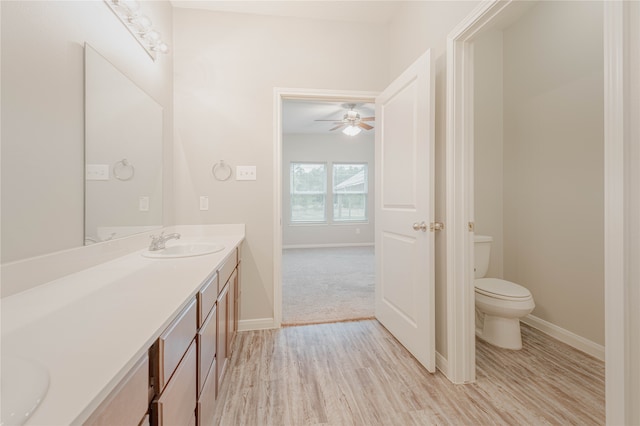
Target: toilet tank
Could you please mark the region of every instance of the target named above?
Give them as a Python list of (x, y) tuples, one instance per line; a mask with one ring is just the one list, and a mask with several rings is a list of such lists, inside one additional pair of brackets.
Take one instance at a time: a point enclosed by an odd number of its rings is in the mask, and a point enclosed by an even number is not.
[(475, 279), (485, 277), (489, 266), (490, 254), (492, 239), (493, 238), (489, 236), (479, 235), (475, 235), (474, 250), (474, 267)]

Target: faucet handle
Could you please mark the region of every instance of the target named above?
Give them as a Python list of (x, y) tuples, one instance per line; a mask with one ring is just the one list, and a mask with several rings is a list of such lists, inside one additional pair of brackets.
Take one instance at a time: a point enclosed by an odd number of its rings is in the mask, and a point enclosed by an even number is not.
[(150, 235), (149, 238), (151, 238), (152, 241), (158, 241), (162, 239), (164, 235), (164, 231), (163, 231), (158, 235)]
[(164, 231), (162, 231), (158, 236), (154, 235), (150, 235), (151, 243), (150, 242), (149, 250), (156, 250), (164, 248), (163, 246), (164, 240)]

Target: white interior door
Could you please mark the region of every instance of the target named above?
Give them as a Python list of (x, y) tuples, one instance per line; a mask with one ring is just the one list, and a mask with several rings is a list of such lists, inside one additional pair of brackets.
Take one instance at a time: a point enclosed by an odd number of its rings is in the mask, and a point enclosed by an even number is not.
[(376, 211), (375, 242), (376, 264), (376, 298), (375, 313), (378, 320), (431, 372), (435, 371), (434, 234), (429, 228), (434, 219), (434, 77), (430, 51), (427, 51), (385, 90), (376, 100)]

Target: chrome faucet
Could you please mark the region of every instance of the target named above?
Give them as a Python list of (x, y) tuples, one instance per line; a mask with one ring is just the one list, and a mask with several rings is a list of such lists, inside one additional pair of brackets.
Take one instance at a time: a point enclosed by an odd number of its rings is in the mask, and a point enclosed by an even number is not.
[(150, 245), (148, 249), (150, 251), (156, 251), (160, 250), (165, 249), (165, 244), (168, 240), (175, 239), (180, 239), (181, 235), (178, 233), (172, 233), (165, 236), (163, 230), (159, 236), (150, 235), (151, 241)]

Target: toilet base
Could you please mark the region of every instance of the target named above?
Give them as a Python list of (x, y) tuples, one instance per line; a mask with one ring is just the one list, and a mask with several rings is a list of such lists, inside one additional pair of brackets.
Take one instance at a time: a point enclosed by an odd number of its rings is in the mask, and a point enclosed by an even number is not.
[(514, 350), (520, 350), (522, 347), (522, 343), (520, 326), (520, 322), (519, 318), (509, 318), (499, 317), (483, 314), (481, 319), (481, 323), (476, 328), (476, 335), (483, 340), (498, 347)]

